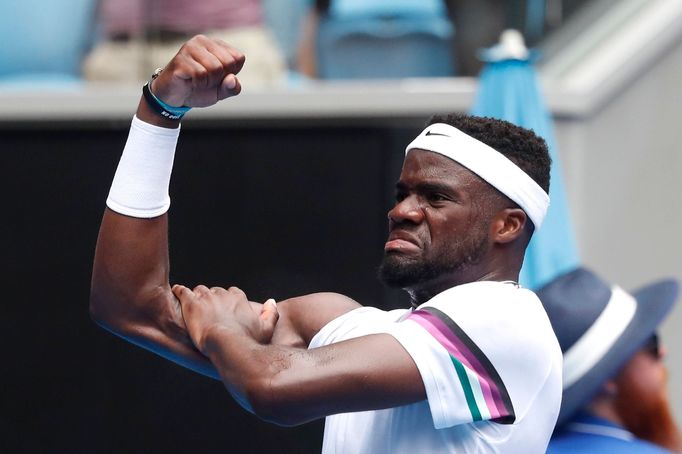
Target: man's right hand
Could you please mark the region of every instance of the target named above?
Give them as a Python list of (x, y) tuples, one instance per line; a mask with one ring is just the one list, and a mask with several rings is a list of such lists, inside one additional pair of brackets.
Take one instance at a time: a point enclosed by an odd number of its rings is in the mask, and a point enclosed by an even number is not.
[(162, 101), (172, 106), (205, 107), (215, 104), (219, 101), (240, 94), (241, 86), (236, 76), (244, 65), (245, 57), (242, 53), (220, 40), (197, 35), (185, 43), (156, 79), (152, 82), (151, 91)]

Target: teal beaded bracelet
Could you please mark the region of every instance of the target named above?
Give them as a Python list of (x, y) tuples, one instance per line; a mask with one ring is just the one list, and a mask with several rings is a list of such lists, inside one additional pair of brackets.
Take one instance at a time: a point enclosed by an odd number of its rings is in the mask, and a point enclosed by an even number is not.
[(161, 73), (162, 69), (158, 68), (154, 73), (151, 78), (143, 87), (143, 95), (150, 108), (163, 117), (172, 120), (179, 120), (192, 108), (185, 106), (177, 107), (168, 105), (155, 96), (151, 90), (151, 82)]

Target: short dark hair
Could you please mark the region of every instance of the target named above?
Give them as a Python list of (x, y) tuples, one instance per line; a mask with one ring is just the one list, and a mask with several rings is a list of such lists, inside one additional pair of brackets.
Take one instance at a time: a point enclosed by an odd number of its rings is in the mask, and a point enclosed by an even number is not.
[(443, 123), (451, 125), (474, 138), (498, 151), (512, 161), (533, 179), (533, 180), (549, 194), (551, 160), (546, 142), (532, 131), (515, 125), (509, 122), (497, 119), (460, 114), (450, 114), (446, 115), (435, 115), (428, 121), (428, 125), (436, 123)]

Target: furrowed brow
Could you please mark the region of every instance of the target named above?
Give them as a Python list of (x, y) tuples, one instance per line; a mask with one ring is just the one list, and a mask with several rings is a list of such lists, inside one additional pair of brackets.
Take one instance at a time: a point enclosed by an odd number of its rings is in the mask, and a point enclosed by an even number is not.
[(416, 190), (421, 191), (452, 192), (455, 190), (450, 186), (444, 183), (432, 182), (425, 182), (419, 183), (414, 186), (409, 185), (399, 181), (395, 186), (396, 190), (401, 191)]
[(435, 182), (425, 182), (417, 185), (416, 190), (420, 192), (439, 192), (449, 194), (455, 194), (457, 191), (450, 186), (449, 185)]

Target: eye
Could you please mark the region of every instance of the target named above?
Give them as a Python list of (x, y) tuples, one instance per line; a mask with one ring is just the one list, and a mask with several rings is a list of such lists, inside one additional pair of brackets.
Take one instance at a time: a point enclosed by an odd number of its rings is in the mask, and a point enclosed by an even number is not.
[(396, 203), (398, 203), (402, 201), (406, 198), (407, 195), (406, 192), (402, 191), (397, 191), (395, 195), (395, 199)]
[(428, 201), (431, 203), (443, 202), (449, 200), (449, 198), (445, 195), (441, 193), (428, 193), (427, 196)]

